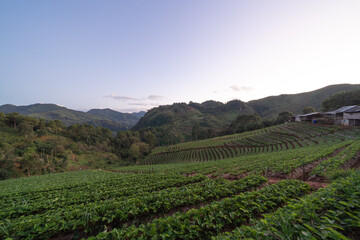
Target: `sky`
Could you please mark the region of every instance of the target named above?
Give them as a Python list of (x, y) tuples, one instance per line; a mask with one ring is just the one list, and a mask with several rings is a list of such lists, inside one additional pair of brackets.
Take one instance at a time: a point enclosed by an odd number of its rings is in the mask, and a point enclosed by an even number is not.
[(27, 105), (35, 103), (53, 103), (73, 109), (85, 111), (94, 108), (109, 108), (124, 112), (134, 112), (176, 102), (202, 102), (209, 100), (225, 102), (235, 99), (248, 101), (274, 95), (299, 93), (314, 90), (328, 85), (344, 83), (360, 84), (360, 0), (307, 0), (297, 1), (275, 0), (136, 0), (52, 0), (21, 1), (17, 0), (0, 0), (0, 104)]

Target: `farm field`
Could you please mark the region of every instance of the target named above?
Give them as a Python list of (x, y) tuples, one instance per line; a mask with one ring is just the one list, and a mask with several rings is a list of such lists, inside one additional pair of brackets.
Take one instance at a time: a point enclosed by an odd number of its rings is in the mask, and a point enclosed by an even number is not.
[(166, 147), (160, 147), (154, 150), (143, 162), (143, 164), (177, 163), (182, 162), (199, 162), (231, 158), (241, 156), (246, 154), (263, 153), (293, 149), (322, 144), (331, 144), (359, 138), (360, 132), (360, 128), (349, 128), (330, 125), (316, 125), (304, 123), (288, 123), (258, 130), (209, 139), (198, 141), (183, 143)]
[(180, 239), (360, 239), (360, 173), (358, 169), (360, 162), (360, 132), (358, 128), (340, 128), (332, 126), (316, 126), (308, 124), (288, 124), (250, 132), (201, 141), (181, 144), (160, 149), (139, 165), (103, 170), (89, 170), (53, 174), (0, 181), (0, 239)]

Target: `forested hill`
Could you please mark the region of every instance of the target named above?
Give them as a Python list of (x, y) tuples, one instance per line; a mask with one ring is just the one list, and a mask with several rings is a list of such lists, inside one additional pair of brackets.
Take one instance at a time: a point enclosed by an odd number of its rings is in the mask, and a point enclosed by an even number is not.
[(25, 106), (17, 106), (8, 104), (0, 106), (0, 112), (9, 113), (16, 112), (22, 115), (49, 120), (60, 120), (64, 124), (68, 126), (78, 123), (80, 124), (87, 123), (96, 126), (106, 127), (115, 132), (128, 129), (137, 123), (140, 117), (135, 115), (136, 114), (123, 113), (108, 109), (95, 109), (85, 112), (77, 111), (63, 107), (53, 104), (36, 104)]
[(345, 91), (351, 91), (356, 89), (360, 89), (360, 84), (340, 84), (336, 85), (331, 85), (323, 88), (308, 92), (296, 94), (285, 94), (277, 96), (272, 96), (256, 100), (251, 101), (247, 103), (254, 111), (264, 118), (273, 117), (283, 111), (289, 111), (295, 114), (301, 114), (304, 107), (310, 106), (311, 107), (318, 111), (321, 111), (321, 106), (323, 101), (329, 97), (337, 93)]
[(234, 100), (225, 104), (220, 102), (212, 101), (208, 101), (200, 104), (192, 102), (188, 104), (184, 103), (176, 103), (172, 105), (161, 106), (153, 109), (146, 113), (132, 129), (135, 130), (151, 127), (162, 127), (166, 126), (171, 127), (172, 130), (182, 133), (191, 133), (193, 127), (196, 125), (203, 127), (214, 129), (222, 129), (232, 122), (238, 115), (249, 114), (255, 113), (254, 110), (245, 103), (239, 100)]
[(138, 160), (149, 154), (156, 141), (155, 136), (148, 132), (133, 132), (129, 131), (119, 132), (115, 137), (108, 128), (97, 127), (87, 124), (75, 124), (67, 127), (57, 120), (47, 121), (40, 119), (24, 116), (14, 112), (6, 114), (0, 111), (0, 180), (14, 177), (72, 170), (79, 170), (87, 168), (103, 168), (113, 165), (133, 164)]
[[(251, 101), (246, 103), (239, 100), (234, 100), (224, 104), (224, 103), (213, 101), (208, 101), (201, 103), (190, 102), (189, 104), (183, 103), (177, 103), (170, 105), (154, 108), (147, 112), (131, 130), (137, 130), (147, 128), (157, 131), (165, 132), (161, 135), (167, 135), (170, 143), (180, 142), (185, 140), (195, 140), (208, 138), (240, 131), (242, 129), (246, 131), (281, 123), (288, 120), (294, 114), (302, 114), (304, 107), (310, 107), (316, 111), (320, 111), (322, 102), (337, 93), (356, 89), (360, 89), (360, 84), (355, 85), (347, 84), (340, 84), (325, 87), (314, 91), (296, 94), (287, 94), (276, 96), (267, 97), (262, 99)], [(240, 124), (245, 126), (236, 126)]]

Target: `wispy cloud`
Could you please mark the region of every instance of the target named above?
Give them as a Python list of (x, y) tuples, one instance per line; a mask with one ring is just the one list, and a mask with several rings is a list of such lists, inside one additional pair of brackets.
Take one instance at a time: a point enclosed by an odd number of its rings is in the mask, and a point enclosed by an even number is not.
[(231, 85), (230, 88), (231, 89), (234, 91), (238, 92), (242, 91), (245, 92), (249, 92), (253, 91), (253, 88), (244, 86)]
[(113, 93), (113, 94), (105, 96), (105, 97), (110, 98), (117, 100), (128, 101), (135, 101), (139, 102), (140, 101), (144, 101), (148, 100), (155, 101), (164, 100), (165, 98), (165, 97), (158, 95), (149, 95), (148, 97), (144, 98), (140, 98), (128, 96), (120, 96)]
[(240, 91), (240, 87), (236, 86), (237, 85), (233, 85), (229, 87), (234, 91)]
[(139, 102), (131, 102), (133, 103), (128, 103), (128, 105), (137, 106), (145, 106), (143, 107), (148, 106), (152, 107), (154, 106), (158, 106), (162, 104), (158, 103), (154, 103), (140, 102)]
[(130, 101), (136, 101), (143, 100), (138, 98), (127, 96), (120, 96), (115, 94), (111, 94), (111, 95), (104, 96), (110, 98), (117, 100)]
[(165, 97), (157, 95), (149, 95), (148, 98), (150, 100), (156, 101), (165, 99)]

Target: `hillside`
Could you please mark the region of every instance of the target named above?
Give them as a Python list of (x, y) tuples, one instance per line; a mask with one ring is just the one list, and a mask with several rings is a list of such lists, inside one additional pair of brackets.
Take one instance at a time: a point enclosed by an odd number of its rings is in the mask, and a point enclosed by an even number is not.
[(29, 133), (25, 134), (15, 129), (0, 125), (0, 179), (13, 178), (20, 177), (26, 175), (30, 176), (58, 172), (91, 168), (103, 168), (111, 163), (121, 162), (121, 160), (112, 150), (110, 146), (111, 137), (111, 133), (100, 141), (95, 144), (89, 145), (81, 141), (76, 140), (69, 135), (64, 133), (64, 129), (59, 132), (58, 126), (53, 125), (53, 128), (47, 127), (44, 134)]
[[(275, 96), (268, 97), (246, 103), (239, 100), (234, 100), (224, 104), (224, 103), (213, 101), (208, 101), (201, 103), (190, 102), (189, 104), (183, 103), (176, 103), (172, 105), (162, 106), (149, 110), (146, 114), (131, 130), (137, 130), (147, 128), (154, 128), (166, 133), (156, 135), (170, 135), (166, 137), (170, 139), (166, 144), (184, 141), (210, 138), (219, 135), (228, 134), (237, 130), (232, 127), (237, 125), (237, 117), (240, 115), (248, 115), (248, 119), (256, 119), (258, 120), (250, 124), (250, 130), (267, 126), (275, 125), (284, 122), (278, 115), (283, 112), (288, 111), (297, 114), (302, 113), (304, 107), (310, 106), (320, 111), (322, 101), (335, 93), (355, 89), (359, 89), (360, 85), (342, 84), (329, 86), (309, 92), (296, 94)], [(258, 114), (261, 118), (253, 115)]]
[(119, 122), (124, 123), (127, 127), (131, 127), (135, 125), (138, 121), (140, 117), (139, 117), (135, 114), (123, 113), (109, 109), (108, 108), (106, 109), (93, 109), (89, 110), (86, 114), (88, 115), (90, 114), (97, 117), (115, 122)]
[[(350, 128), (335, 126), (336, 125), (323, 126), (304, 123), (288, 123), (243, 133), (230, 135), (198, 141), (187, 142), (169, 146), (156, 148), (143, 162), (152, 164), (169, 163), (200, 162), (215, 160), (227, 159), (252, 154), (258, 154), (275, 152), (325, 144), (330, 144), (343, 143), (349, 140), (360, 139), (360, 128)], [(225, 168), (231, 170), (231, 167), (228, 166)]]
[(252, 108), (251, 108), (245, 103), (239, 100), (234, 100), (224, 104), (224, 103), (213, 101), (208, 101), (200, 104), (192, 102), (188, 104), (184, 103), (176, 103), (172, 105), (161, 106), (156, 108), (154, 108), (147, 112), (132, 129), (137, 130), (144, 128), (157, 127), (166, 127), (177, 133), (186, 134), (191, 134), (194, 126), (207, 129), (210, 128), (216, 131), (220, 131), (233, 121), (238, 115), (255, 113)]
[(117, 112), (109, 109), (96, 109), (85, 112), (77, 111), (63, 107), (53, 104), (34, 104), (26, 106), (17, 106), (8, 104), (0, 106), (0, 112), (9, 113), (16, 112), (22, 115), (38, 118), (42, 118), (49, 121), (52, 120), (60, 120), (64, 124), (68, 126), (70, 125), (87, 123), (96, 126), (106, 127), (115, 132), (128, 129), (134, 125), (138, 120), (140, 118), (135, 115), (124, 113)]
[[(101, 169), (61, 173), (0, 181), (0, 239), (8, 239), (158, 239), (302, 239), (358, 239), (359, 233), (358, 223), (360, 188), (359, 156), (360, 152), (359, 128), (339, 128), (335, 126), (327, 126), (295, 123), (282, 125), (261, 130), (202, 141), (187, 143), (161, 149), (151, 156), (162, 155), (163, 165), (155, 159), (146, 159), (142, 165), (119, 167), (105, 171)], [(184, 156), (177, 158), (169, 152)]]
[(153, 143), (151, 136), (128, 131), (124, 132), (120, 132), (115, 136), (109, 129), (100, 127), (95, 127), (89, 124), (75, 124), (67, 127), (58, 120), (47, 121), (14, 113), (5, 114), (0, 111), (0, 180), (4, 179), (17, 177), (25, 175), (37, 175), (78, 169), (95, 168), (102, 168), (114, 165), (134, 164), (138, 160), (149, 154)]
[(324, 100), (329, 97), (337, 93), (344, 91), (349, 91), (357, 89), (360, 89), (360, 84), (340, 84), (336, 85), (331, 85), (323, 88), (308, 92), (296, 94), (285, 94), (277, 96), (272, 96), (256, 100), (250, 101), (247, 104), (257, 113), (264, 118), (273, 117), (283, 111), (289, 111), (295, 114), (301, 114), (304, 107), (308, 106), (312, 107), (318, 111), (321, 111), (321, 105)]
[(322, 111), (332, 111), (344, 106), (359, 105), (360, 105), (360, 89), (355, 89), (357, 90), (347, 91), (343, 91), (333, 95), (325, 99), (322, 104)]

